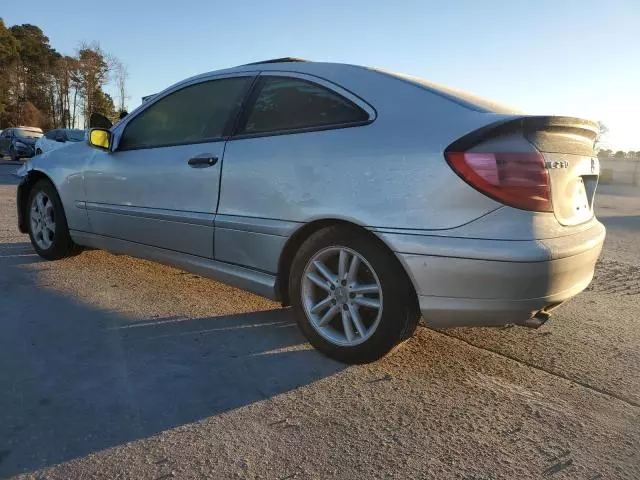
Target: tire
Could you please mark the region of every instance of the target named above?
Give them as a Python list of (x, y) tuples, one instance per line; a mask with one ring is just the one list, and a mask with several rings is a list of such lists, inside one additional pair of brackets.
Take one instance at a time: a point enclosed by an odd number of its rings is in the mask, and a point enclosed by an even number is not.
[[(289, 292), (292, 306), (301, 330), (313, 346), (329, 357), (344, 363), (353, 364), (367, 363), (380, 359), (413, 334), (420, 318), (420, 314), (412, 284), (395, 256), (380, 242), (354, 227), (338, 225), (323, 229), (313, 234), (302, 244), (293, 261), (289, 281)], [(322, 272), (322, 265), (334, 274), (332, 283)], [(355, 256), (359, 257), (354, 270), (356, 274), (351, 275), (351, 265)], [(342, 270), (339, 265), (344, 256), (344, 260)]]
[(38, 148), (39, 149), (36, 149), (35, 155), (40, 155), (42, 154), (42, 150)]
[(10, 157), (12, 161), (17, 162), (20, 160), (19, 153), (18, 155), (13, 146), (11, 146), (9, 152)]
[[(70, 236), (65, 214), (59, 197), (55, 188), (48, 180), (42, 179), (35, 183), (29, 193), (26, 213), (28, 229), (31, 242), (38, 255), (47, 260), (56, 260), (73, 255), (77, 249)], [(37, 198), (41, 201), (39, 205)]]

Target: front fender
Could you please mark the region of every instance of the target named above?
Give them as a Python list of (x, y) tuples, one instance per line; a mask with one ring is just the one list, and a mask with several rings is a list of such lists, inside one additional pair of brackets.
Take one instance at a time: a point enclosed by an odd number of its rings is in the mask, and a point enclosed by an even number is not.
[[(53, 184), (52, 180), (47, 175), (40, 171), (32, 169), (29, 165), (25, 165), (26, 169), (21, 176), (20, 174), (21, 180), (17, 188), (16, 201), (18, 224), (18, 228), (21, 233), (28, 233), (28, 219), (26, 213), (27, 213), (29, 193), (32, 186), (39, 180), (44, 178), (48, 180)], [(22, 168), (15, 174), (17, 175)]]
[(87, 213), (84, 207), (86, 196), (84, 185), (84, 173), (89, 162), (96, 150), (81, 141), (77, 143), (47, 152), (30, 159), (24, 169), (16, 173), (20, 175), (24, 174), (18, 194), (19, 227), (21, 232), (28, 228), (26, 221), (26, 213), (29, 191), (34, 182), (42, 178), (49, 180), (56, 190), (62, 204), (69, 229), (73, 231), (91, 231)]

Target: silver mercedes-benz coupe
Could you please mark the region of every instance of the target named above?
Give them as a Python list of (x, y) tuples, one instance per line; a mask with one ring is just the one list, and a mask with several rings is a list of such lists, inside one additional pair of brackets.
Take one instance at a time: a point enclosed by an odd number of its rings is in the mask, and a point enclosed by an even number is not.
[(342, 362), (358, 363), (376, 360), (413, 334), (421, 314), (429, 327), (513, 324), (536, 326), (546, 322), (552, 309), (584, 290), (591, 281), (606, 232), (592, 210), (600, 167), (593, 151), (597, 128), (595, 122), (569, 117), (524, 115), (506, 107), (412, 77), (359, 66), (312, 62), (288, 58), (250, 64), (196, 76), (165, 89), (110, 129), (92, 128), (86, 141), (36, 157), (23, 166), (17, 197), (19, 227), (43, 258), (53, 260), (75, 253), (81, 245), (168, 263), (292, 305), (302, 331), (316, 348)]

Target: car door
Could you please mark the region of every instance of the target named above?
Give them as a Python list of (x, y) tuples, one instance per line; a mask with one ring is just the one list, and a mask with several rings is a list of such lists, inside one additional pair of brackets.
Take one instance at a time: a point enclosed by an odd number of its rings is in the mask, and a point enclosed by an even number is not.
[(356, 191), (359, 186), (365, 188), (364, 182), (354, 186), (351, 171), (367, 173), (363, 153), (371, 139), (364, 129), (375, 117), (375, 111), (361, 99), (336, 85), (313, 76), (287, 72), (263, 72), (256, 83), (238, 126), (238, 131), (227, 144), (219, 207), (216, 218), (215, 259), (277, 273), (279, 254), (290, 233), (311, 218), (326, 218), (336, 212), (344, 212), (345, 206), (370, 201), (370, 197)]
[(4, 154), (8, 153), (10, 140), (11, 131), (10, 129), (6, 129), (0, 133), (0, 154)]
[(111, 152), (96, 150), (85, 171), (86, 206), (93, 233), (208, 258), (213, 258), (214, 217), (217, 208), (221, 167), (228, 131), (253, 80), (253, 75), (242, 75), (210, 78), (179, 86), (145, 105), (114, 130)]

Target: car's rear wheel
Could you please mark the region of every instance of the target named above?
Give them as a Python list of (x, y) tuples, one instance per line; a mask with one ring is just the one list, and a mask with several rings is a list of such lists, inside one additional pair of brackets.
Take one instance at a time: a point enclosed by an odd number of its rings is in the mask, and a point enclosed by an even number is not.
[(28, 226), (31, 243), (38, 254), (48, 260), (56, 260), (74, 254), (75, 246), (69, 234), (66, 218), (60, 199), (53, 185), (48, 181), (43, 179), (38, 181), (31, 190), (29, 196), (27, 213), (28, 217)]
[(340, 225), (326, 228), (317, 232), (304, 242), (293, 262), (289, 284), (291, 301), (299, 324), (303, 332), (314, 346), (331, 358), (347, 363), (364, 363), (376, 360), (388, 353), (398, 344), (412, 335), (420, 318), (411, 284), (395, 257), (375, 239), (355, 228)]

